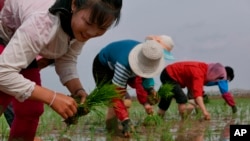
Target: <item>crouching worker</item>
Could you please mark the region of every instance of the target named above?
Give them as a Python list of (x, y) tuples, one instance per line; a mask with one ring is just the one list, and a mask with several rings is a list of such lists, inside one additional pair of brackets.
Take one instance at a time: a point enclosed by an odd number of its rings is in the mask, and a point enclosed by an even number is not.
[(234, 76), (234, 72), (232, 68), (228, 66), (224, 66), (219, 63), (209, 63), (194, 61), (184, 61), (182, 62), (178, 62), (168, 65), (162, 72), (160, 77), (162, 84), (168, 83), (172, 83), (174, 85), (173, 92), (173, 96), (161, 99), (158, 106), (159, 107), (158, 114), (163, 117), (165, 113), (168, 108), (169, 108), (172, 98), (175, 98), (178, 104), (178, 108), (179, 112), (182, 117), (184, 116), (187, 108), (188, 99), (182, 89), (183, 88), (187, 87), (188, 91), (189, 89), (193, 95), (196, 104), (198, 105), (202, 112), (205, 120), (211, 120), (211, 115), (207, 110), (203, 101), (203, 86), (212, 86), (216, 85), (218, 86), (223, 98), (226, 102), (232, 109), (233, 114), (237, 111), (236, 105), (231, 93), (228, 90), (228, 82), (233, 80)]
[[(153, 78), (145, 79), (141, 77), (137, 76), (138, 77), (131, 78), (127, 81), (129, 86), (134, 89), (135, 89), (137, 98), (139, 102), (144, 108), (146, 113), (149, 115), (153, 114), (153, 105), (157, 104), (159, 100), (157, 93), (154, 88), (154, 80)], [(107, 130), (115, 131), (118, 130), (118, 120), (116, 117), (113, 107), (109, 107), (107, 112), (106, 119), (106, 126)], [(131, 107), (132, 103), (132, 100), (130, 95), (128, 94), (130, 93), (126, 93), (126, 94), (123, 101), (125, 106), (126, 106), (127, 110)]]
[[(123, 97), (127, 92), (126, 88), (127, 88), (128, 81), (129, 79), (137, 76), (142, 77), (146, 79), (151, 78), (158, 75), (164, 67), (165, 63), (164, 59), (163, 46), (164, 42), (159, 42), (155, 40), (147, 40), (143, 43), (133, 40), (120, 40), (122, 41), (117, 41), (110, 44), (103, 48), (98, 54), (95, 58), (93, 64), (93, 76), (98, 87), (100, 83), (111, 83), (115, 85)], [(121, 121), (123, 127), (122, 131), (125, 137), (130, 137), (132, 129), (132, 124), (129, 115), (128, 111), (122, 99), (113, 99), (113, 106), (115, 113), (116, 117)]]

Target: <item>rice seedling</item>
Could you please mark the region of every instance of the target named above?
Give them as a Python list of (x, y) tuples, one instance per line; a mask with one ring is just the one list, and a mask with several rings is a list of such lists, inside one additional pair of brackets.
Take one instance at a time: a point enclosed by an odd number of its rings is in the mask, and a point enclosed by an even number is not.
[(150, 115), (146, 116), (146, 118), (144, 120), (143, 125), (146, 126), (157, 126), (162, 125), (163, 121), (162, 117), (161, 117), (157, 115)]
[(65, 122), (68, 126), (73, 124), (77, 124), (78, 120), (78, 118), (87, 114), (91, 111), (95, 112), (97, 115), (101, 116), (100, 113), (96, 107), (103, 106), (110, 106), (111, 102), (111, 100), (119, 98), (121, 98), (121, 97), (116, 89), (116, 86), (111, 84), (103, 84), (105, 85), (101, 85), (101, 87), (96, 87), (89, 95), (86, 99), (86, 100), (82, 105), (80, 102), (80, 97), (72, 97), (77, 101), (78, 105), (77, 114), (76, 114), (72, 117), (69, 118), (65, 120)]
[[(173, 95), (173, 92), (172, 91), (174, 86), (173, 85), (169, 83), (166, 83), (162, 85), (161, 86), (158, 91), (156, 95), (153, 97), (154, 96), (148, 97), (148, 100), (153, 101), (158, 100), (158, 97), (163, 98), (167, 98)], [(163, 121), (162, 117), (161, 117), (157, 115), (155, 115), (152, 113), (151, 115), (147, 115), (145, 119), (143, 121), (143, 125), (146, 126), (156, 126), (161, 125)]]
[(161, 85), (158, 91), (158, 94), (160, 98), (167, 98), (171, 96), (173, 96), (173, 92), (172, 91), (174, 87), (173, 84), (169, 83), (164, 83), (166, 84)]
[(162, 141), (175, 141), (174, 136), (173, 138), (173, 134), (171, 134), (171, 131), (170, 133), (168, 129), (165, 129), (161, 131), (165, 134), (161, 134), (160, 139)]
[[(136, 101), (134, 101), (130, 110), (130, 116), (133, 121), (138, 123), (137, 126), (137, 132), (133, 136), (133, 140), (138, 140), (142, 141), (147, 140), (156, 140), (174, 141), (178, 134), (177, 130), (180, 130), (176, 126), (180, 121), (179, 117), (178, 112), (177, 106), (175, 102), (172, 103), (168, 111), (168, 115), (166, 119), (159, 125), (149, 126), (143, 127), (143, 122), (147, 116), (142, 106)], [(106, 135), (105, 130), (101, 131), (97, 131), (105, 128), (105, 124), (104, 119), (106, 118), (100, 118), (96, 113), (91, 113), (86, 116), (84, 116), (83, 120), (79, 120), (79, 125), (76, 129), (72, 128), (70, 130), (72, 134), (66, 133), (65, 134), (72, 137), (72, 140), (83, 140), (80, 138), (95, 140), (100, 140), (101, 137), (105, 137), (103, 138), (111, 141), (115, 139), (110, 135)], [(218, 140), (223, 127), (223, 126), (227, 124), (226, 117), (231, 117), (227, 114), (230, 110), (230, 107), (223, 105), (223, 99), (212, 99), (206, 106), (211, 114), (212, 118), (213, 124), (211, 123), (208, 127), (204, 125), (204, 134), (200, 133), (206, 141), (211, 140)], [(186, 130), (190, 130), (200, 125), (204, 124), (204, 121), (197, 120), (197, 124), (190, 121), (191, 120), (196, 120), (196, 113), (191, 119), (185, 120), (185, 126), (183, 126)], [(247, 112), (243, 112), (239, 112), (235, 118), (238, 119), (238, 124), (239, 123), (243, 122), (243, 119), (246, 119), (247, 115), (246, 116)], [(247, 110), (248, 101), (243, 102), (239, 102), (238, 109), (241, 111), (249, 110), (249, 107)], [(102, 107), (95, 107), (103, 113), (105, 113), (106, 109)], [(186, 137), (191, 136), (191, 134), (185, 135), (187, 133), (183, 132)], [(76, 132), (80, 128), (82, 132)], [(226, 109), (226, 112), (222, 111)], [(138, 129), (142, 128), (141, 131)], [(240, 120), (239, 118), (244, 118)], [(96, 135), (99, 133), (99, 136)], [(153, 139), (152, 136), (155, 138)]]
[[(219, 98), (215, 98), (211, 97), (209, 102), (206, 106), (211, 115), (211, 121), (200, 120), (195, 113), (191, 115), (191, 118), (184, 121), (181, 121), (178, 111), (176, 102), (172, 102), (171, 106), (170, 106), (166, 117), (160, 125), (148, 126), (144, 126), (143, 122), (147, 116), (143, 108), (138, 101), (133, 101), (131, 108), (129, 110), (130, 116), (134, 123), (137, 123), (136, 132), (129, 140), (148, 141), (159, 141), (157, 140), (166, 141), (172, 141), (176, 140), (177, 136), (181, 134), (185, 137), (191, 140), (191, 136), (196, 136), (196, 132), (206, 141), (210, 141), (219, 140), (224, 128), (231, 120), (233, 118), (234, 122), (230, 124), (250, 124), (249, 114), (250, 114), (249, 98), (236, 98), (236, 100), (238, 111), (234, 116), (231, 112), (231, 107), (223, 105), (224, 100)], [(37, 134), (39, 136), (44, 140), (49, 141), (63, 141), (59, 139), (67, 139), (73, 141), (94, 140), (99, 141), (104, 140), (111, 141), (120, 139), (121, 140), (128, 140), (121, 137), (117, 138), (118, 134), (107, 134), (105, 127), (105, 114), (107, 110), (107, 106), (100, 106), (94, 107), (100, 112), (100, 116), (93, 111), (79, 119), (77, 124), (68, 128), (67, 127), (60, 116), (50, 108), (47, 106), (45, 106), (45, 113), (41, 116)], [(0, 119), (0, 141), (7, 141), (9, 132), (7, 124), (3, 116)], [(180, 122), (184, 122), (183, 133), (179, 126)], [(196, 130), (197, 127), (204, 127), (203, 130)], [(153, 107), (157, 110), (157, 106)], [(64, 131), (67, 129), (67, 132)]]

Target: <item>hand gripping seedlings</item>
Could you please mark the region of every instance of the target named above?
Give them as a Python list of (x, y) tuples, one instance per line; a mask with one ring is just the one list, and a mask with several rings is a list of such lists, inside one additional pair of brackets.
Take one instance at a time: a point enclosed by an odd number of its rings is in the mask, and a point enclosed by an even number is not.
[(77, 124), (78, 123), (78, 119), (83, 116), (88, 114), (91, 110), (92, 111), (98, 112), (97, 107), (102, 106), (109, 106), (113, 103), (111, 101), (114, 99), (121, 98), (121, 96), (116, 89), (115, 85), (109, 84), (103, 84), (105, 85), (101, 85), (101, 87), (97, 87), (87, 96), (86, 100), (83, 104), (79, 103), (80, 101), (80, 97), (76, 97), (72, 96), (76, 101), (78, 104), (77, 113), (72, 117), (67, 118), (64, 122), (69, 126), (73, 124)]

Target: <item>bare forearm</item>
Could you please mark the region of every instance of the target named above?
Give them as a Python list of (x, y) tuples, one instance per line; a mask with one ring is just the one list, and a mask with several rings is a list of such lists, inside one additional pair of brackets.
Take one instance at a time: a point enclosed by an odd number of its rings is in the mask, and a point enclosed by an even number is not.
[(66, 88), (67, 87), (71, 94), (75, 94), (75, 92), (79, 89), (84, 89), (79, 79), (78, 78), (74, 78), (76, 79), (73, 79), (65, 83)]
[(70, 91), (71, 95), (76, 96), (82, 97), (81, 98), (81, 99), (80, 103), (84, 103), (86, 98), (88, 94), (83, 87), (79, 79), (78, 78), (74, 78), (76, 79), (73, 79), (65, 83), (65, 85), (68, 89)]
[(40, 101), (48, 105), (49, 106), (59, 114), (65, 119), (72, 116), (76, 113), (77, 109), (77, 104), (74, 99), (66, 95), (59, 92), (53, 91), (43, 87), (36, 85), (29, 99), (34, 100)]
[(206, 120), (210, 120), (211, 118), (210, 114), (207, 110), (205, 106), (203, 101), (203, 97), (201, 96), (197, 97), (195, 100), (196, 102), (199, 106), (202, 111), (203, 115), (204, 115), (204, 119)]
[(195, 101), (199, 106), (203, 113), (203, 114), (207, 112), (207, 110), (204, 104), (203, 100), (204, 99), (200, 96), (196, 98)]
[(44, 103), (49, 105), (52, 100), (55, 93), (55, 92), (46, 88), (36, 85), (30, 97), (29, 98), (29, 99), (34, 100), (40, 101)]

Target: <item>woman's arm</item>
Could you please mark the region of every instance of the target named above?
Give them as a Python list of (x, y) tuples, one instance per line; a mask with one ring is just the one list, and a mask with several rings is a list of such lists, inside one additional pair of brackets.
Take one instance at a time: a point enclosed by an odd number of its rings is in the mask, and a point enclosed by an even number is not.
[(65, 83), (65, 85), (68, 89), (70, 92), (72, 96), (77, 96), (81, 97), (81, 99), (80, 103), (84, 103), (88, 94), (83, 87), (79, 79), (80, 78), (75, 78)]
[(69, 118), (67, 117), (72, 117), (77, 111), (77, 104), (74, 99), (64, 94), (54, 91), (48, 89), (40, 86), (36, 85), (34, 89), (34, 90), (29, 98), (29, 99), (34, 100), (40, 101), (48, 105), (53, 109), (65, 119)]
[(203, 97), (201, 96), (199, 96), (195, 98), (195, 102), (199, 105), (200, 109), (201, 109), (204, 116), (205, 121), (206, 120), (210, 120), (211, 118), (210, 114), (207, 110), (203, 101)]

